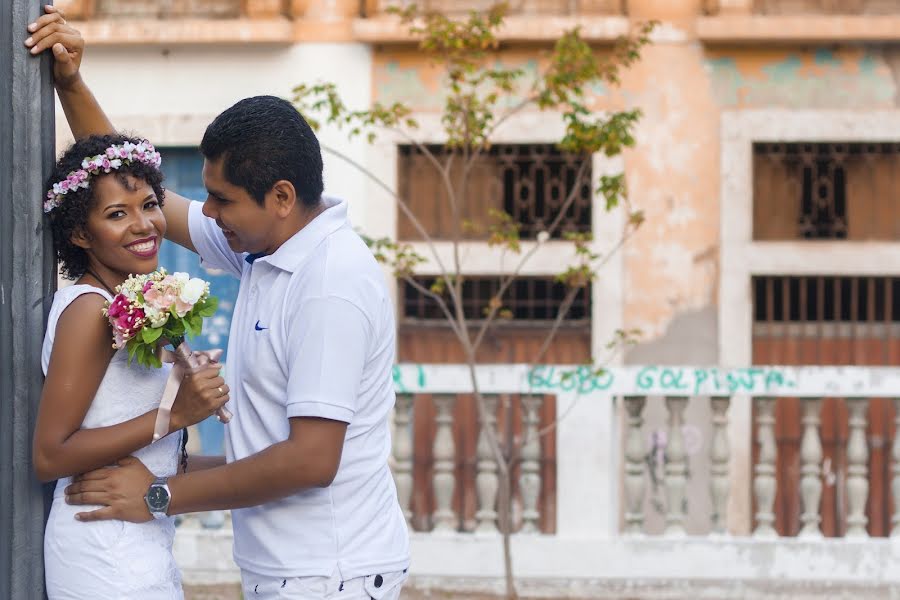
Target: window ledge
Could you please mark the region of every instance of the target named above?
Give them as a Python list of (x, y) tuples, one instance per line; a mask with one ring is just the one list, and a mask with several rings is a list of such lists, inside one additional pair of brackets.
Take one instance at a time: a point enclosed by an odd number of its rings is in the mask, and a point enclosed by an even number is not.
[[(578, 16), (524, 16), (515, 15), (506, 17), (503, 28), (497, 33), (500, 41), (512, 41), (555, 42), (564, 32), (580, 26), (582, 37), (589, 41), (613, 41), (629, 32), (629, 22), (627, 17), (616, 15)], [(352, 29), (355, 39), (362, 42), (379, 43), (411, 43), (417, 41), (416, 37), (410, 35), (407, 28), (395, 16), (378, 16), (364, 19), (354, 19)]]
[(745, 42), (749, 43), (770, 42), (803, 43), (868, 41), (873, 42), (900, 41), (900, 15), (729, 15), (723, 16), (702, 17), (698, 19), (696, 28), (699, 39), (708, 43)]
[(177, 19), (168, 20), (146, 19), (117, 19), (115, 20), (93, 20), (72, 24), (82, 32), (88, 45), (187, 44), (259, 43), (264, 44), (291, 44), (295, 39), (293, 23), (287, 19)]

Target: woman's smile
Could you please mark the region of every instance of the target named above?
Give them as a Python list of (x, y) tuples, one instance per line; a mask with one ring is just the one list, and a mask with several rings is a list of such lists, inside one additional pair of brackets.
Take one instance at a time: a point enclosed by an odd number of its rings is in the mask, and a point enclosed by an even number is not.
[(158, 236), (151, 236), (151, 237), (138, 240), (127, 245), (125, 248), (140, 258), (152, 258), (158, 253)]

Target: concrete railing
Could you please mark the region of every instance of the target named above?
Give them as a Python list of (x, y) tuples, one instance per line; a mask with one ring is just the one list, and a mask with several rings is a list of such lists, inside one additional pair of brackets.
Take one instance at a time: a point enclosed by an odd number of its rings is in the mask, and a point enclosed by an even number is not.
[[(854, 590), (893, 589), (900, 584), (900, 548), (889, 539), (866, 538), (866, 504), (868, 500), (867, 398), (900, 398), (900, 369), (840, 367), (759, 367), (735, 369), (699, 367), (636, 366), (612, 368), (599, 373), (577, 366), (484, 365), (477, 367), (479, 391), (484, 394), (491, 416), (499, 400), (520, 402), (517, 440), (525, 440), (517, 472), (517, 529), (513, 542), (516, 571), (538, 587), (623, 585), (650, 586), (675, 579), (698, 590), (727, 589), (734, 582), (744, 582), (735, 597), (747, 597), (752, 586), (813, 589), (818, 582)], [(499, 585), (502, 568), (497, 517), (498, 470), (480, 427), (474, 457), (475, 517), (467, 527), (463, 503), (453, 500), (461, 481), (453, 403), (474, 392), (466, 365), (402, 365), (395, 367), (394, 453), (392, 461), (400, 502), (411, 519), (415, 486), (428, 485), (434, 502), (425, 527), (412, 527), (416, 576), (427, 585), (485, 588)], [(846, 537), (823, 539), (819, 521), (823, 474), (819, 413), (823, 398), (843, 398), (848, 405)], [(799, 486), (802, 528), (796, 539), (777, 536), (773, 506), (777, 490), (774, 398), (800, 398), (803, 406)], [(236, 576), (223, 545), (230, 541), (230, 529), (205, 530), (189, 517), (179, 532), (179, 555), (187, 580), (218, 581)], [(548, 484), (541, 480), (540, 421), (538, 415), (547, 397), (555, 397), (554, 435), (555, 523), (541, 534), (539, 491)], [(417, 406), (433, 403), (435, 434), (425, 441), (433, 458), (424, 481), (414, 482), (414, 448), (423, 448), (423, 440), (414, 437)], [(900, 442), (891, 448), (894, 536), (900, 516)], [(650, 526), (646, 507), (654, 487), (661, 496), (657, 528)], [(703, 427), (708, 441), (696, 448), (689, 425)], [(752, 426), (756, 429), (757, 458), (751, 464)], [(690, 498), (702, 498), (700, 511), (689, 513)], [(663, 432), (665, 443), (656, 448), (648, 438)], [(661, 452), (658, 471), (647, 458)], [(657, 429), (649, 432), (647, 420), (653, 417)]]

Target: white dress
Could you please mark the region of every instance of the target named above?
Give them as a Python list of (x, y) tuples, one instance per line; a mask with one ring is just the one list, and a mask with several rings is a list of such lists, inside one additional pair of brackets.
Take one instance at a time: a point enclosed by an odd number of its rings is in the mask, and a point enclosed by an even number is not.
[[(175, 531), (174, 518), (169, 518), (138, 524), (112, 520), (83, 523), (74, 518), (74, 514), (100, 508), (93, 506), (71, 506), (65, 503), (64, 490), (70, 482), (70, 477), (58, 481), (45, 533), (44, 550), (47, 593), (50, 600), (164, 600), (183, 599), (180, 574), (172, 552)], [(83, 429), (114, 425), (141, 415), (158, 407), (168, 374), (168, 365), (161, 369), (147, 368), (134, 363), (129, 367), (126, 350), (119, 350), (113, 357), (82, 424)], [(172, 434), (134, 453), (156, 476), (173, 476), (179, 463), (181, 434)], [(56, 291), (50, 313), (42, 353), (42, 366), (46, 375), (59, 317), (72, 301), (84, 293), (97, 293), (110, 300), (109, 294), (104, 290), (87, 285), (74, 285)]]

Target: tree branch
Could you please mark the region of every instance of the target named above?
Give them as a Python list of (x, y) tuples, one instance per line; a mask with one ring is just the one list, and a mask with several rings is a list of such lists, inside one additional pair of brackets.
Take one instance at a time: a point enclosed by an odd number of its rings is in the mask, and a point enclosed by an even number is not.
[(410, 276), (403, 276), (402, 279), (414, 287), (418, 291), (424, 295), (430, 297), (436, 301), (447, 319), (455, 335), (462, 341), (462, 337), (458, 330), (458, 326), (444, 300), (441, 296), (430, 290), (418, 282)]
[(422, 224), (409, 207), (405, 200), (401, 197), (377, 176), (357, 161), (343, 153), (322, 143), (321, 148), (325, 151), (343, 160), (360, 171), (395, 199), (402, 211), (407, 217), (428, 246), (440, 269), (443, 277), (451, 290), (452, 301), (456, 304), (461, 306), (461, 298), (456, 295), (447, 276), (448, 271), (441, 259), (432, 239)]
[[(562, 221), (567, 211), (574, 201), (580, 187), (580, 183), (583, 177), (589, 161), (585, 161), (580, 167), (575, 179), (575, 183), (571, 191), (560, 209), (559, 213), (551, 224), (546, 230), (549, 236), (552, 234)], [(521, 271), (524, 266), (538, 250), (542, 244), (537, 243), (525, 254), (509, 276), (502, 282), (496, 297), (501, 298), (506, 291)], [(498, 309), (497, 307), (491, 307), (486, 319), (475, 339), (473, 343), (473, 348), (477, 350), (484, 337), (490, 324), (495, 316)]]
[(577, 295), (579, 288), (571, 287), (568, 291), (558, 310), (556, 317), (552, 326), (531, 364), (539, 364), (548, 350), (562, 323), (566, 315), (569, 311)]

